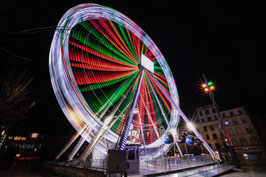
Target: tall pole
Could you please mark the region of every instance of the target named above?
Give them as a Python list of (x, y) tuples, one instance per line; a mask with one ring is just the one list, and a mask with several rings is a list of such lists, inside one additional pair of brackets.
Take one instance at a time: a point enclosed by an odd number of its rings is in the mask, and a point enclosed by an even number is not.
[[(224, 136), (225, 143), (229, 150), (231, 154), (232, 159), (236, 167), (240, 167), (239, 160), (238, 162), (237, 157), (230, 137), (227, 129), (225, 125), (221, 115), (219, 111), (219, 107), (214, 98), (214, 93), (213, 95), (212, 89), (208, 89), (208, 92), (207, 92), (209, 96), (212, 101), (213, 108), (215, 109), (215, 113), (217, 118), (219, 121), (221, 126), (222, 132)], [(206, 87), (208, 87), (207, 80), (204, 74), (203, 75), (204, 82), (206, 85)]]

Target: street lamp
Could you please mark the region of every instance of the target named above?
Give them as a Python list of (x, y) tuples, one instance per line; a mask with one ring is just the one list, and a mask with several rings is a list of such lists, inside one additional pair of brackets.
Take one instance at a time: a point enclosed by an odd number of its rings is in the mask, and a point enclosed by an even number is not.
[(215, 90), (215, 86), (214, 86), (212, 81), (207, 82), (205, 81), (206, 82), (202, 84), (202, 88), (205, 93), (208, 94), (213, 91)]
[(214, 85), (212, 81), (207, 81), (207, 80), (204, 74), (203, 75), (204, 83), (202, 84), (202, 88), (205, 93), (208, 94), (212, 101), (213, 107), (214, 107), (217, 119), (220, 121), (222, 132), (223, 133), (225, 142), (228, 147), (231, 154), (232, 158), (235, 163), (237, 167), (240, 167), (239, 161), (237, 159), (235, 151), (230, 137), (227, 129), (222, 119), (222, 117), (219, 111), (218, 110), (218, 106), (216, 102), (215, 101), (213, 92), (215, 89)]

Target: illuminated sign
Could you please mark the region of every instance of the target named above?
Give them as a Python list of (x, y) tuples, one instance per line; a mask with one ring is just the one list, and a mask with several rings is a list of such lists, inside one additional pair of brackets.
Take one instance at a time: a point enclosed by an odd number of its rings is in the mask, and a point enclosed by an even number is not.
[(37, 138), (39, 134), (40, 133), (32, 133), (31, 138)]
[(25, 141), (26, 139), (26, 137), (16, 136), (12, 137), (14, 136), (8, 136), (9, 141), (10, 140), (21, 141)]
[(142, 66), (151, 72), (154, 73), (154, 65), (153, 61), (152, 61), (144, 55), (142, 53), (141, 55), (141, 66)]

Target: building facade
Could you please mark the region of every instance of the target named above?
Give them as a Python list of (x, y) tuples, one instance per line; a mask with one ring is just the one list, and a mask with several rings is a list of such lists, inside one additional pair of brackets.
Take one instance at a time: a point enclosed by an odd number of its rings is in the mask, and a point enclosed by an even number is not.
[[(247, 112), (244, 107), (240, 107), (232, 109), (224, 110), (220, 111), (221, 116), (227, 129), (235, 150), (238, 160), (242, 166), (249, 165), (254, 165), (264, 163), (266, 156), (265, 151), (260, 141), (259, 137), (255, 128)], [(200, 132), (200, 133), (209, 145), (214, 151), (218, 151), (223, 159), (229, 163), (230, 163), (232, 159), (228, 149), (225, 142), (224, 135), (222, 132), (220, 121), (217, 119), (217, 115), (212, 104), (207, 106), (197, 108), (194, 115), (197, 120), (197, 128)]]

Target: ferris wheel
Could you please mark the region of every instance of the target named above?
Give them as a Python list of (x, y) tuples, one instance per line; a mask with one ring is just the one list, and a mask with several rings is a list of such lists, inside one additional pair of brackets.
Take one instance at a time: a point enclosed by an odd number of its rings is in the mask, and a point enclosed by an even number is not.
[(109, 148), (118, 148), (123, 150), (127, 142), (140, 144), (140, 154), (142, 158), (158, 157), (162, 152), (167, 152), (172, 143), (167, 143), (164, 138), (166, 135), (175, 136), (177, 127), (179, 120), (179, 101), (177, 89), (173, 76), (165, 59), (158, 48), (148, 35), (135, 23), (125, 15), (111, 8), (95, 4), (83, 4), (74, 7), (67, 11), (60, 21), (54, 35), (50, 51), (49, 67), (51, 80), (54, 91), (58, 101), (66, 117), (82, 138), (75, 150), (77, 151), (86, 140), (89, 144), (81, 156), (83, 160), (95, 149), (106, 155)]

